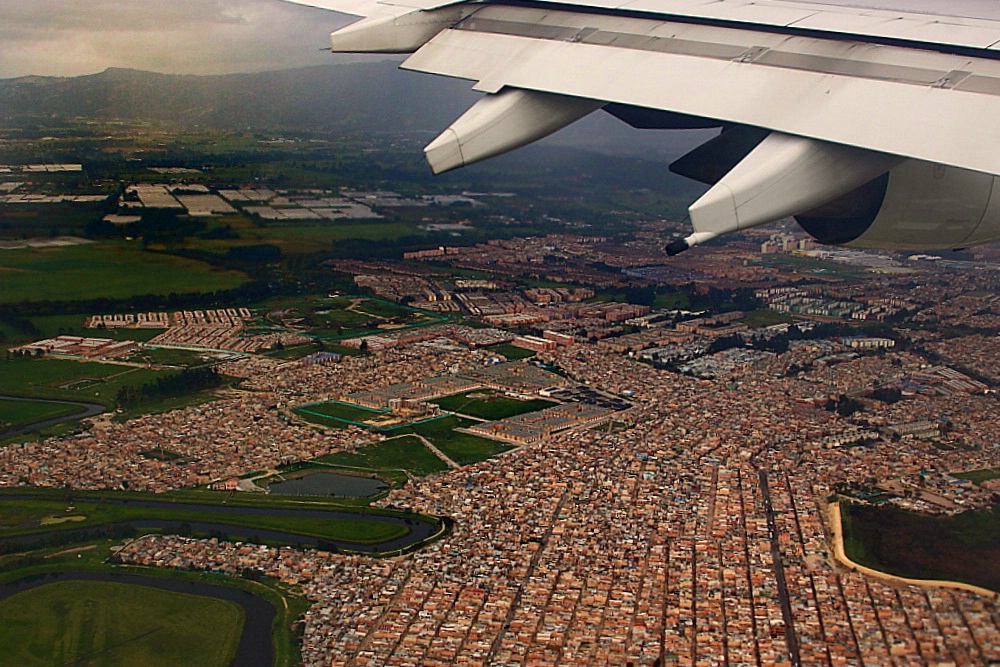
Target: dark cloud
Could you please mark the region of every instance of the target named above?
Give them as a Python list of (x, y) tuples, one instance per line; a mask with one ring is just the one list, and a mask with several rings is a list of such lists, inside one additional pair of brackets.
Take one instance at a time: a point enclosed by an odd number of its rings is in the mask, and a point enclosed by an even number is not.
[(330, 31), (349, 22), (351, 18), (327, 11), (274, 0), (1, 0), (0, 5), (0, 78), (28, 75), (77, 75), (102, 71), (108, 67), (127, 67), (161, 72), (203, 74), (254, 71), (336, 62), (336, 57), (324, 51)]

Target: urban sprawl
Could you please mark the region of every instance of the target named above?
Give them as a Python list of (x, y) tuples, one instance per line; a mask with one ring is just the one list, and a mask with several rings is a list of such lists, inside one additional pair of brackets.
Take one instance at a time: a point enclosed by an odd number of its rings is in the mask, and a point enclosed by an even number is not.
[[(429, 312), (465, 312), (485, 328), (453, 324), (382, 330), (341, 341), (368, 354), (281, 360), (260, 354), (269, 347), (309, 341), (304, 331), (256, 339), (245, 332), (254, 314), (240, 304), (216, 311), (93, 314), (87, 332), (11, 348), (16, 353), (125, 362), (148, 344), (220, 352), (218, 371), (240, 379), (239, 388), (210, 403), (118, 423), (100, 419), (74, 435), (0, 448), (0, 485), (156, 491), (214, 484), (339, 451), (355, 451), (387, 437), (360, 424), (325, 429), (301, 420), (297, 408), (331, 401), (378, 411), (440, 416), (431, 399), (485, 388), (518, 399), (547, 399), (552, 407), (501, 420), (476, 422), (468, 431), (511, 446), (493, 459), (410, 480), (374, 504), (452, 518), (453, 531), (414, 554), (385, 558), (161, 535), (131, 540), (116, 553), (120, 562), (231, 574), (256, 572), (298, 587), (313, 603), (306, 616), (301, 651), (305, 665), (634, 665), (966, 666), (1000, 664), (1000, 610), (995, 592), (947, 582), (918, 582), (869, 571), (844, 557), (838, 502), (882, 502), (937, 516), (991, 508), (1000, 480), (973, 483), (959, 473), (1000, 468), (1000, 416), (997, 399), (1000, 314), (997, 266), (833, 252), (826, 259), (851, 264), (870, 276), (855, 283), (755, 262), (763, 255), (814, 251), (807, 242), (771, 232), (732, 247), (663, 264), (661, 230), (651, 224), (626, 248), (600, 236), (560, 235), (423, 251), (398, 262), (335, 261), (330, 268), (354, 274), (358, 290)], [(694, 310), (592, 300), (596, 291), (635, 283), (744, 291), (786, 321), (756, 327), (738, 309)], [(238, 190), (181, 201), (188, 207), (253, 202), (256, 214), (271, 218), (290, 205), (279, 193)], [(364, 196), (315, 193), (308, 207), (318, 216), (363, 214)], [(826, 324), (885, 322), (880, 335), (812, 335)], [(149, 343), (113, 342), (100, 332), (133, 327), (165, 330)], [(497, 279), (441, 279), (424, 261), (495, 273)], [(502, 344), (532, 350), (536, 356), (516, 362), (489, 348)], [(518, 289), (515, 277), (529, 276), (566, 285)], [(135, 200), (174, 196), (164, 189), (135, 188)], [(151, 449), (173, 452), (177, 458), (149, 457)]]

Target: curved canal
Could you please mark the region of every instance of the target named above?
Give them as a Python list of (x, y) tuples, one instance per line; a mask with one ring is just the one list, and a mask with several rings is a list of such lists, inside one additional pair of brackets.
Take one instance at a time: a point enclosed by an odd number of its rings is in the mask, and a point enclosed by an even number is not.
[(112, 572), (78, 572), (68, 571), (33, 575), (0, 585), (0, 601), (18, 593), (49, 584), (77, 580), (118, 583), (156, 588), (173, 592), (214, 598), (233, 602), (239, 605), (244, 613), (244, 625), (236, 655), (231, 665), (235, 667), (271, 667), (274, 660), (274, 649), (272, 637), (272, 626), (277, 611), (270, 602), (246, 590), (183, 579), (170, 579)]
[(11, 401), (22, 401), (58, 405), (74, 406), (79, 408), (79, 411), (72, 414), (43, 420), (18, 428), (0, 432), (0, 440), (11, 437), (28, 433), (50, 426), (66, 422), (79, 420), (102, 413), (106, 410), (105, 406), (97, 404), (81, 402), (0, 395), (0, 400)]
[[(408, 517), (349, 511), (285, 508), (249, 507), (121, 499), (102, 499), (102, 503), (142, 508), (239, 516), (260, 515), (269, 517), (312, 518), (353, 521), (359, 520), (403, 526), (407, 532), (399, 537), (375, 543), (366, 543), (320, 538), (291, 531), (270, 530), (217, 521), (201, 521), (185, 519), (139, 518), (75, 528), (67, 528), (0, 537), (0, 551), (23, 550), (87, 540), (105, 535), (109, 530), (128, 527), (139, 531), (152, 529), (168, 533), (186, 533), (190, 532), (220, 534), (231, 540), (277, 542), (297, 547), (372, 553), (389, 552), (406, 549), (437, 534), (441, 529), (438, 523), (416, 516)], [(38, 496), (3, 494), (4, 499), (32, 499)]]

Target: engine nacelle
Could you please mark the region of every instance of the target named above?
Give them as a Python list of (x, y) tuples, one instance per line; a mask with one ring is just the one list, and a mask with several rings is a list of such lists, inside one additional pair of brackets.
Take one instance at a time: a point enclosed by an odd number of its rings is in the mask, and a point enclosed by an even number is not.
[(927, 250), (956, 249), (1000, 240), (1000, 176), (894, 156), (736, 125), (671, 164), (671, 171), (713, 186), (687, 210), (695, 233), (666, 246), (671, 255), (717, 237), (790, 216), (819, 243), (889, 250)]
[(1000, 177), (926, 162), (909, 160), (901, 163), (884, 175), (829, 203), (795, 218), (802, 228), (821, 243), (863, 248), (925, 250), (956, 249), (1000, 240)]

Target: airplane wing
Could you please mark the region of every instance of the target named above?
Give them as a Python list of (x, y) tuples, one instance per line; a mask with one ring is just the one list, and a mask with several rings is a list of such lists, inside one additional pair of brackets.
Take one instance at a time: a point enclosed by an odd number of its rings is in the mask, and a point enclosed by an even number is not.
[(935, 248), (958, 247), (1000, 239), (1000, 90), (1000, 21), (988, 12), (949, 16), (785, 0), (486, 0), (317, 0), (303, 3), (367, 17), (332, 34), (333, 51), (412, 53), (402, 68), (467, 79), (485, 96), (424, 150), (435, 173), (473, 163), (534, 141), (602, 107), (637, 127), (721, 126), (723, 134), (671, 165), (674, 170), (713, 185), (689, 210), (695, 233), (667, 247), (671, 254), (723, 234), (792, 215), (820, 241), (871, 247)]

